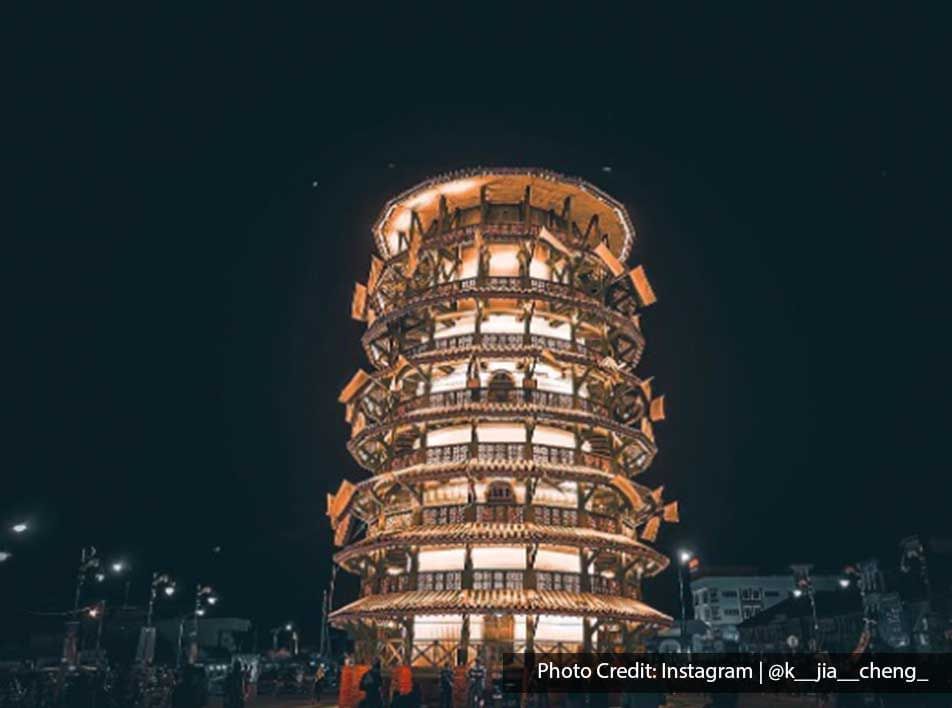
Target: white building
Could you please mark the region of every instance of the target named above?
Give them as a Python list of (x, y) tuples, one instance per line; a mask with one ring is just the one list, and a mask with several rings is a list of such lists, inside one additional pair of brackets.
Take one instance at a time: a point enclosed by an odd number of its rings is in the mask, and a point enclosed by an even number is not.
[[(691, 579), (690, 585), (695, 617), (715, 629), (738, 624), (788, 598), (795, 588), (793, 574), (759, 575), (739, 569), (726, 569), (722, 572), (712, 568)], [(812, 576), (815, 591), (835, 590), (838, 586), (839, 576), (827, 575)]]

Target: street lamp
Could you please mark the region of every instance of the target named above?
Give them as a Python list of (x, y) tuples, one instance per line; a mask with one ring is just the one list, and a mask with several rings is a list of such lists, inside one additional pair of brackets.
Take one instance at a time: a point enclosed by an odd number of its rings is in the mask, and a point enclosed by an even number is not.
[(839, 582), (839, 584), (840, 588), (845, 589), (849, 588), (851, 584), (851, 581), (847, 578), (840, 578), (838, 582)]
[(680, 638), (682, 647), (686, 647), (685, 643), (686, 635), (686, 605), (684, 595), (684, 568), (694, 557), (692, 552), (686, 549), (681, 549), (678, 553), (679, 564), (678, 569), (679, 593), (681, 604), (681, 621)]
[(272, 649), (276, 652), (278, 648), (278, 634), (283, 631), (291, 634), (291, 637), (295, 644), (297, 643), (297, 634), (295, 630), (293, 622), (288, 622), (281, 626), (277, 626), (271, 629), (272, 637)]
[(175, 592), (175, 585), (169, 575), (154, 572), (152, 576), (146, 622), (147, 627), (151, 628), (155, 602), (158, 590), (162, 586), (164, 594), (170, 598)]
[(88, 573), (94, 570), (99, 570), (100, 566), (100, 559), (97, 555), (96, 548), (91, 546), (82, 548), (81, 553), (81, 561), (78, 569), (76, 590), (74, 600), (74, 613), (79, 611), (82, 589)]
[[(192, 616), (193, 621), (192, 626), (193, 639), (195, 647), (195, 653), (197, 656), (198, 648), (198, 642), (199, 618), (205, 614), (206, 610), (202, 606), (203, 599), (207, 600), (212, 597), (215, 597), (215, 603), (218, 599), (211, 586), (203, 586), (200, 582), (196, 586), (196, 592), (194, 608)], [(182, 651), (182, 642), (184, 631), (185, 615), (183, 615), (180, 622), (179, 633), (179, 649), (177, 661), (178, 668)]]
[(793, 574), (795, 584), (794, 597), (798, 598), (805, 594), (808, 598), (810, 602), (812, 625), (812, 635), (810, 643), (810, 647), (811, 651), (818, 651), (820, 647), (820, 636), (818, 618), (815, 597), (815, 590), (811, 573), (813, 565), (808, 564), (794, 564), (790, 566)]
[[(16, 535), (20, 535), (24, 533), (29, 529), (29, 525), (25, 522), (19, 522), (10, 526), (10, 531)], [(10, 559), (13, 554), (9, 551), (0, 548), (0, 564)]]

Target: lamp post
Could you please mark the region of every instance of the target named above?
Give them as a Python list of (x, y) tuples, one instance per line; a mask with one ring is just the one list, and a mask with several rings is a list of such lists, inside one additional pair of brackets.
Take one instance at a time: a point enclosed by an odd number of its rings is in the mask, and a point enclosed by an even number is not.
[(97, 620), (97, 631), (95, 649), (98, 662), (102, 634), (103, 624), (106, 608), (106, 600), (100, 600), (97, 604), (90, 608), (88, 613), (90, 617)]
[(291, 634), (291, 638), (294, 643), (295, 655), (297, 652), (297, 634), (293, 623), (289, 622), (271, 629), (272, 639), (272, 648), (275, 653), (278, 648), (278, 634), (283, 631)]
[(811, 574), (812, 564), (795, 564), (790, 566), (793, 573), (795, 583), (794, 596), (798, 598), (806, 594), (810, 602), (812, 626), (812, 636), (809, 646), (812, 651), (817, 651), (820, 645), (819, 628), (814, 589)]
[(686, 605), (684, 597), (684, 582), (683, 578), (684, 570), (693, 557), (693, 553), (687, 550), (680, 550), (678, 553), (678, 559), (679, 563), (678, 568), (679, 593), (681, 604), (681, 619), (680, 636), (682, 647), (685, 647), (688, 652), (690, 651), (685, 643), (686, 635)]
[(124, 586), (124, 590), (122, 608), (126, 608), (128, 604), (129, 595), (131, 587), (131, 576), (129, 572), (132, 568), (124, 561), (118, 560), (111, 563), (109, 567), (111, 572), (117, 576), (121, 576), (125, 575), (126, 579)]
[[(200, 583), (197, 583), (194, 607), (192, 618), (192, 632), (193, 636), (194, 650), (190, 650), (189, 663), (193, 663), (198, 654), (198, 645), (199, 617), (204, 615), (206, 611), (202, 606), (203, 599), (207, 599), (208, 605), (213, 605), (217, 604), (218, 598), (210, 586), (204, 586)], [(178, 648), (176, 667), (180, 667), (184, 629), (184, 625), (187, 617), (183, 615), (180, 621), (179, 631)]]
[[(19, 521), (9, 526), (9, 532), (15, 536), (19, 536), (30, 530), (30, 525), (25, 521)], [(0, 564), (12, 558), (13, 554), (8, 550), (0, 548)]]
[(81, 561), (78, 569), (76, 590), (74, 600), (74, 613), (79, 611), (82, 590), (87, 574), (94, 569), (99, 569), (100, 565), (100, 560), (97, 556), (96, 548), (91, 546), (82, 548), (81, 553)]
[(163, 592), (168, 598), (175, 594), (175, 584), (167, 574), (161, 574), (153, 571), (149, 599), (147, 610), (146, 627), (152, 627), (152, 623), (155, 603), (159, 588), (163, 586)]

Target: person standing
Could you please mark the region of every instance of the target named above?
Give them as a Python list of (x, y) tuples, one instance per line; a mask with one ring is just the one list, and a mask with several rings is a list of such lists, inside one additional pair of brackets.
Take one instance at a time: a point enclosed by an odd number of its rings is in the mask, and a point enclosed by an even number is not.
[(245, 702), (245, 687), (244, 672), (239, 661), (236, 659), (233, 663), (231, 668), (225, 679), (224, 698), (224, 708), (244, 708)]
[(448, 660), (442, 668), (440, 674), (440, 708), (453, 708), (453, 692), (454, 676), (452, 666)]
[(481, 659), (478, 655), (474, 664), (470, 669), (468, 673), (469, 685), (469, 704), (470, 708), (482, 708), (484, 703), (486, 683), (486, 669)]
[(319, 662), (314, 676), (313, 697), (315, 704), (320, 702), (326, 678), (326, 670), (323, 664)]
[(365, 694), (365, 699), (360, 703), (360, 708), (382, 708), (383, 704), (382, 695), (382, 674), (380, 661), (378, 657), (374, 662), (371, 669), (364, 675), (360, 682), (360, 688)]

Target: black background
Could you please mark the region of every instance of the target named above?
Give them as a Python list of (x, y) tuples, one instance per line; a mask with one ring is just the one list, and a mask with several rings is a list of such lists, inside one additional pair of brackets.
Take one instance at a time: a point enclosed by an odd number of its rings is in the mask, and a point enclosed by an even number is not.
[[(683, 524), (663, 528), (659, 545), (668, 552), (684, 543), (706, 563), (745, 563), (777, 569), (805, 559), (832, 570), (876, 552), (892, 564), (902, 534), (949, 531), (947, 474), (948, 232), (942, 214), (949, 185), (942, 18), (872, 10), (735, 13), (686, 7), (669, 17), (547, 8), (397, 9), (332, 15), (316, 6), (306, 15), (267, 17), (194, 10), (177, 17), (62, 14), (10, 18), (4, 128), (6, 233), (1, 269), (5, 370), (0, 519), (30, 518), (36, 532), (8, 544), (16, 556), (0, 568), (1, 626), (23, 629), (30, 611), (66, 609), (81, 545), (89, 544), (136, 567), (132, 601), (142, 602), (150, 570), (167, 569), (186, 582), (213, 582), (222, 596), (221, 611), (269, 624), (293, 618), (314, 636), (332, 551), (324, 494), (362, 474), (344, 450), (348, 432), (336, 394), (364, 359), (348, 308), (354, 280), (365, 280), (372, 244), (369, 229), (385, 199), (436, 173), (474, 165), (539, 166), (587, 178), (627, 205), (640, 236), (631, 263), (644, 262), (661, 299), (642, 319), (649, 344), (640, 372), (667, 395), (668, 420), (657, 429), (661, 453), (643, 480), (681, 500)], [(672, 614), (677, 610), (675, 575), (669, 571), (648, 586), (648, 599)], [(353, 584), (342, 584), (337, 603), (353, 599)]]

